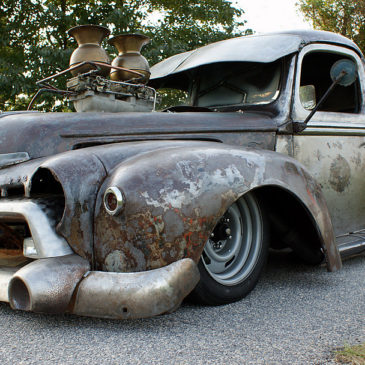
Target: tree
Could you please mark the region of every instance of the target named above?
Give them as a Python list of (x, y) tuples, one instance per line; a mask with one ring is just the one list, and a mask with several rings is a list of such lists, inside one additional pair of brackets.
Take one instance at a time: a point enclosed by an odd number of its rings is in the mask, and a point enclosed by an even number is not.
[(343, 35), (351, 39), (357, 43), (365, 54), (365, 4), (364, 0), (299, 0), (298, 6), (300, 10), (308, 20), (312, 21), (314, 28), (317, 29), (332, 31)]
[[(76, 45), (75, 41), (67, 35), (67, 30), (75, 25), (88, 24), (97, 24), (107, 26), (114, 35), (132, 32), (144, 33), (152, 38), (152, 44), (146, 47), (143, 53), (152, 64), (178, 52), (184, 52), (211, 42), (244, 34), (251, 30), (243, 30), (244, 22), (237, 21), (244, 11), (235, 7), (228, 0), (192, 0), (180, 3), (173, 0), (90, 0), (4, 0), (0, 5), (0, 31), (2, 35), (0, 42), (0, 110), (9, 110), (24, 109), (37, 88), (35, 82), (68, 67), (69, 57)], [(44, 109), (63, 110), (64, 106), (54, 102), (53, 97), (47, 97), (39, 107), (43, 105)], [(116, 55), (116, 50), (104, 43), (112, 58)], [(57, 81), (59, 87), (65, 88), (65, 78)]]

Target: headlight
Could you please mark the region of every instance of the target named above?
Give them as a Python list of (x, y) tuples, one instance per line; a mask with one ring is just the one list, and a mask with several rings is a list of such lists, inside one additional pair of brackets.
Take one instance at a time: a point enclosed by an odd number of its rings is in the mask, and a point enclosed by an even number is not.
[(116, 187), (110, 187), (105, 191), (104, 198), (104, 205), (106, 210), (108, 214), (112, 215), (116, 215), (120, 213), (124, 207), (125, 203), (125, 200), (121, 191)]

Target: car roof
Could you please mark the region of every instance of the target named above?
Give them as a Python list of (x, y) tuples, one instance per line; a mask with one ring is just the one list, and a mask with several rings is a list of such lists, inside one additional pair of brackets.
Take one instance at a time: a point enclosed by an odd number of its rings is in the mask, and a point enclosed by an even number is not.
[(304, 30), (295, 30), (291, 31), (287, 31), (238, 37), (210, 44), (192, 51), (181, 53), (168, 58), (155, 65), (151, 69), (151, 80), (155, 80), (183, 72), (204, 65), (221, 62), (261, 62), (266, 63), (273, 62), (282, 57), (299, 51), (303, 46), (313, 43), (323, 43), (339, 45), (352, 49), (356, 52), (363, 58), (361, 51), (357, 45), (347, 38), (341, 35), (326, 31)]

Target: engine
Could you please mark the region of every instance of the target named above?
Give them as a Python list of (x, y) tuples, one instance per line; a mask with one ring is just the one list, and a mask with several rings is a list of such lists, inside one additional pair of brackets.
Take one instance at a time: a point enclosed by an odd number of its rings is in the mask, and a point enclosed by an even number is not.
[[(143, 46), (150, 42), (149, 37), (139, 34), (130, 34), (118, 35), (110, 39), (108, 43), (116, 48), (119, 53), (115, 59), (111, 62), (106, 50), (101, 47), (101, 43), (110, 33), (109, 29), (96, 25), (82, 25), (69, 29), (68, 34), (76, 39), (78, 46), (71, 55), (69, 68), (36, 83), (42, 87), (34, 97), (28, 109), (32, 108), (35, 98), (42, 92), (47, 91), (64, 95), (72, 102), (77, 112), (147, 112), (155, 109), (157, 93), (154, 89), (146, 85), (149, 79), (150, 71), (148, 62), (140, 53)], [(71, 74), (71, 78), (67, 80), (67, 90), (60, 90), (50, 85), (50, 81), (66, 73)]]

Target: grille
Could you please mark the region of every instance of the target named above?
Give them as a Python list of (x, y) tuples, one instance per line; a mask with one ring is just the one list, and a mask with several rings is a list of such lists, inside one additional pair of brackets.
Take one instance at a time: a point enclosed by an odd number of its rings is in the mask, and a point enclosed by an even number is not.
[(0, 266), (17, 266), (22, 263), (29, 260), (23, 256), (23, 242), (26, 237), (30, 237), (30, 233), (29, 228), (26, 222), (18, 219), (16, 220), (12, 220), (0, 221)]

